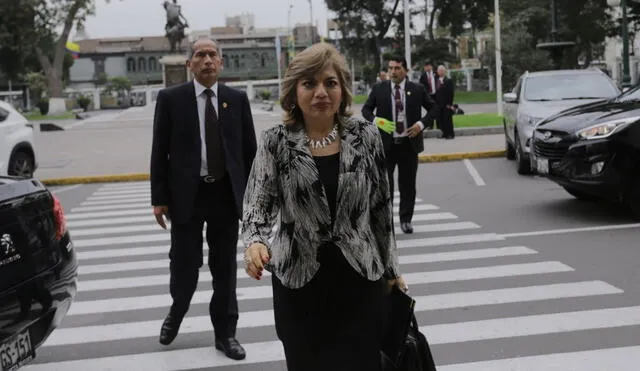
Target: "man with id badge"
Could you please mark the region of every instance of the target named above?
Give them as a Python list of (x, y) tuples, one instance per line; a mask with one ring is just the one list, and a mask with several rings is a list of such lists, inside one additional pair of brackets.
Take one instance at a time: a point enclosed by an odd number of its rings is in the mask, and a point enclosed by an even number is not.
[[(406, 60), (402, 57), (392, 57), (388, 63), (388, 72), (389, 80), (380, 82), (374, 85), (361, 111), (363, 117), (377, 125), (381, 134), (385, 150), (390, 188), (392, 199), (394, 192), (394, 170), (398, 166), (398, 186), (400, 195), (399, 216), (401, 229), (405, 233), (413, 233), (411, 222), (415, 206), (416, 190), (416, 180), (418, 165), (418, 154), (424, 150), (423, 137), (422, 133), (425, 127), (433, 126), (433, 121), (439, 110), (422, 85), (409, 81), (407, 77), (408, 69)], [(427, 114), (422, 117), (422, 106), (427, 110)]]

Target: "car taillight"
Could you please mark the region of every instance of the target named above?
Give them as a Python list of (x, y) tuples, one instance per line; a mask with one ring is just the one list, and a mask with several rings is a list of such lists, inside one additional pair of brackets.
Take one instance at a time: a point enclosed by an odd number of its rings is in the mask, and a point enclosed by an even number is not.
[(56, 235), (55, 237), (57, 241), (61, 240), (67, 230), (65, 217), (63, 208), (58, 198), (53, 194), (53, 204), (54, 202), (53, 208), (54, 220), (56, 227)]

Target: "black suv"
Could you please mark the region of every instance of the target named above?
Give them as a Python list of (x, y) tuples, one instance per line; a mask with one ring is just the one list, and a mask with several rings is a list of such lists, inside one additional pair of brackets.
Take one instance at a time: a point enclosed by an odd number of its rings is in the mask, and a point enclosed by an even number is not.
[(579, 199), (592, 200), (601, 199), (625, 203), (636, 216), (640, 218), (640, 85), (614, 98), (575, 107), (551, 116), (539, 122), (535, 129), (533, 136), (532, 166), (535, 171), (562, 186), (569, 193)]
[(0, 177), (0, 370), (13, 370), (27, 363), (35, 357), (35, 351), (61, 322), (68, 311), (76, 293), (77, 265), (74, 249), (66, 226), (62, 207), (58, 199), (38, 180), (13, 177)]

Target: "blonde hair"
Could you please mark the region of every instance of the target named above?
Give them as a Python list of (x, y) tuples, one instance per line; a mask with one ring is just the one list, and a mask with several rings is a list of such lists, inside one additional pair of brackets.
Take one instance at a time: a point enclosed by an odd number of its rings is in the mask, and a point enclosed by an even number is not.
[(352, 100), (352, 92), (351, 73), (344, 57), (336, 48), (329, 44), (321, 42), (313, 45), (296, 55), (290, 63), (285, 73), (282, 84), (282, 95), (280, 100), (280, 104), (283, 110), (283, 120), (285, 125), (292, 125), (303, 122), (302, 112), (296, 103), (297, 85), (301, 79), (310, 78), (329, 67), (333, 67), (337, 75), (340, 85), (342, 93), (342, 100), (337, 115), (340, 117), (347, 117), (353, 115), (347, 108), (351, 106)]

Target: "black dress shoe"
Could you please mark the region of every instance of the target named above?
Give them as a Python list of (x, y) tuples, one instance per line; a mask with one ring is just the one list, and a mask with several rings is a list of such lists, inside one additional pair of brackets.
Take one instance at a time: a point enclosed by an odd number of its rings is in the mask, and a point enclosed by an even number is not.
[(409, 234), (413, 233), (413, 229), (411, 223), (409, 222), (401, 222), (401, 228), (404, 233)]
[(180, 325), (180, 321), (173, 315), (170, 312), (165, 319), (162, 325), (160, 335), (159, 342), (164, 345), (169, 345), (176, 337), (178, 333)]
[(216, 339), (215, 344), (215, 348), (224, 352), (226, 356), (232, 359), (237, 360), (241, 360), (245, 358), (246, 354), (244, 349), (236, 339), (232, 337), (228, 338), (222, 339)]

